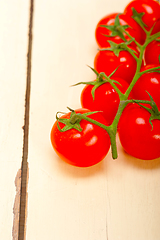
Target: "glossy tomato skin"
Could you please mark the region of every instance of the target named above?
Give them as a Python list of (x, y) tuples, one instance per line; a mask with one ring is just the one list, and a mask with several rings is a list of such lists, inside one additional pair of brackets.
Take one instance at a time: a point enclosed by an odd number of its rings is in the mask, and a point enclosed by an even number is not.
[(160, 64), (159, 56), (160, 56), (160, 38), (158, 38), (159, 41), (155, 40), (153, 41), (149, 44), (148, 45), (145, 50), (144, 56), (146, 64)]
[(160, 30), (160, 17), (156, 22), (151, 33), (151, 35), (152, 35), (159, 32)]
[[(81, 104), (83, 108), (87, 108), (93, 111), (102, 111), (102, 114), (107, 121), (109, 125), (112, 123), (117, 112), (120, 100), (118, 94), (111, 85), (110, 83), (104, 83), (95, 90), (94, 99), (93, 98), (91, 92), (93, 88), (93, 85), (86, 85), (82, 91), (81, 96)], [(120, 83), (119, 84), (117, 83), (114, 84), (119, 88), (122, 93), (125, 93), (129, 85), (127, 82), (122, 79), (118, 78), (113, 79)]]
[(132, 105), (126, 107), (122, 114), (120, 119), (118, 128), (119, 138), (122, 146), (127, 153), (136, 158), (138, 158), (144, 160), (150, 160), (155, 159), (160, 157), (160, 120), (153, 120), (152, 122), (153, 126), (153, 130), (151, 125), (149, 122), (150, 114), (148, 111), (136, 104), (132, 104)]
[(160, 5), (157, 1), (151, 0), (133, 0), (125, 7), (124, 12), (127, 15), (131, 17), (132, 15), (132, 8), (135, 8), (138, 13), (144, 12), (145, 13), (142, 18), (143, 22), (147, 25), (146, 29), (149, 30), (150, 30), (153, 25), (160, 19)]
[[(114, 25), (116, 16), (120, 13), (112, 13), (102, 18), (98, 23), (96, 27), (95, 33), (95, 37), (98, 45), (100, 48), (104, 48), (110, 46), (108, 40), (112, 41), (118, 44), (124, 42), (119, 36), (111, 36), (111, 32), (112, 33), (110, 30), (103, 27), (101, 25), (111, 26)], [(140, 43), (143, 43), (142, 37), (141, 30), (138, 24), (131, 18), (124, 14), (120, 14), (122, 15), (119, 15), (119, 20), (121, 25), (127, 25), (131, 26), (127, 28), (126, 31)], [(124, 36), (127, 39), (125, 40), (130, 40), (130, 39), (125, 33)], [(130, 44), (133, 45), (135, 48), (135, 43)]]
[[(138, 80), (134, 86), (132, 90), (133, 96), (134, 94), (135, 99), (144, 100), (150, 100), (150, 98), (147, 92), (152, 96), (156, 104), (160, 111), (160, 73), (156, 72), (149, 72), (151, 73), (146, 73), (141, 76)], [(145, 65), (141, 70), (142, 72), (142, 70), (151, 69), (149, 68), (160, 66), (158, 65)]]
[[(105, 51), (99, 51), (96, 55), (94, 61), (94, 67), (99, 73), (102, 72), (103, 72), (108, 76), (118, 67), (119, 67), (115, 73), (114, 73), (113, 77), (116, 77), (121, 78), (126, 81), (130, 84), (134, 76), (136, 71), (137, 63), (133, 56), (127, 51), (124, 51), (126, 50), (120, 52), (118, 57), (115, 55), (113, 51), (107, 50), (103, 50)], [(133, 50), (137, 52), (137, 50), (135, 49)]]
[[(80, 133), (77, 129), (72, 129), (65, 132), (60, 132), (57, 127), (57, 120), (54, 124), (51, 131), (51, 142), (53, 147), (62, 160), (72, 165), (79, 167), (88, 167), (96, 164), (103, 160), (109, 150), (110, 146), (110, 139), (108, 133), (103, 129), (85, 120), (81, 120), (80, 125), (83, 130)], [(94, 114), (87, 116), (98, 121), (103, 124), (107, 126), (107, 123), (103, 116), (99, 112)], [(80, 113), (90, 112), (88, 109), (82, 109), (75, 110), (75, 112)], [(71, 113), (68, 113), (64, 115), (63, 114), (62, 118), (69, 118)], [(59, 124), (62, 129), (65, 124), (59, 123)]]

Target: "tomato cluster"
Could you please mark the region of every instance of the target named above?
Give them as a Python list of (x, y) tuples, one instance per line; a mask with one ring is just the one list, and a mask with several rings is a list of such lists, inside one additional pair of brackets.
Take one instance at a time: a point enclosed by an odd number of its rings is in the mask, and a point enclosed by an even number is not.
[(84, 82), (85, 86), (81, 93), (81, 102), (82, 108), (75, 111), (73, 110), (57, 119), (52, 128), (51, 135), (51, 140), (53, 147), (61, 158), (65, 161), (75, 166), (86, 167), (91, 166), (101, 161), (106, 156), (111, 146), (114, 155), (115, 147), (115, 139), (117, 131), (122, 146), (127, 153), (136, 158), (147, 160), (151, 160), (160, 157), (160, 33), (160, 4), (154, 0), (132, 0), (125, 8), (123, 13), (112, 13), (102, 18), (98, 23), (95, 30), (95, 36), (99, 49), (95, 57), (93, 70), (97, 77), (92, 82)]

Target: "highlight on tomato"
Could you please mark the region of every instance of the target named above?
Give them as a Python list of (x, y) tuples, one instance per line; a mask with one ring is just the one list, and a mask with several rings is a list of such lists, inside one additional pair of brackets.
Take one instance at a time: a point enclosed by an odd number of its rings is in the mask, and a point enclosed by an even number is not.
[(108, 124), (100, 112), (92, 113), (87, 109), (81, 108), (70, 112), (63, 115), (59, 118), (57, 120), (54, 124), (51, 131), (51, 142), (54, 149), (61, 159), (70, 164), (79, 167), (88, 167), (96, 164), (103, 160), (107, 154), (110, 148), (110, 139), (107, 131), (100, 127), (88, 121), (79, 118), (78, 114), (84, 114), (90, 118), (99, 122), (107, 126)]
[(128, 105), (124, 110), (121, 116), (118, 127), (119, 138), (122, 146), (127, 153), (132, 156), (139, 159), (146, 160), (152, 160), (160, 157), (160, 121), (159, 119), (155, 119), (150, 122), (150, 120), (151, 114), (145, 109), (137, 104), (131, 104), (133, 105)]

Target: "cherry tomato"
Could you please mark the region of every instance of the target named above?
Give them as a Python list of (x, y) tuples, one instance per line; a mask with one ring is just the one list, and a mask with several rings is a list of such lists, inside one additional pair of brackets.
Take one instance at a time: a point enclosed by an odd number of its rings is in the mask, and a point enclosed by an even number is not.
[[(81, 132), (75, 129), (71, 129), (64, 132), (59, 131), (57, 127), (57, 120), (54, 124), (51, 131), (51, 142), (53, 147), (57, 153), (60, 157), (62, 159), (66, 162), (72, 165), (80, 167), (88, 167), (96, 164), (101, 161), (105, 157), (109, 150), (110, 146), (110, 139), (108, 133), (102, 128), (85, 120), (81, 120), (80, 123), (82, 130)], [(107, 126), (107, 123), (103, 116), (98, 112), (88, 116), (88, 117), (97, 121)], [(77, 113), (85, 113), (90, 111), (84, 108), (74, 111)], [(70, 119), (70, 112), (60, 117)], [(64, 127), (64, 123), (59, 123), (60, 128)]]
[(144, 13), (144, 15), (142, 17), (143, 22), (147, 25), (146, 29), (149, 30), (150, 30), (153, 25), (155, 24), (158, 19), (160, 19), (160, 5), (157, 1), (151, 0), (133, 0), (125, 7), (124, 12), (127, 15), (131, 17), (133, 13), (132, 12), (132, 8), (136, 8), (134, 9), (139, 13)]
[[(112, 32), (112, 31), (106, 28), (101, 26), (102, 25), (111, 26), (115, 24), (115, 18), (117, 17), (118, 13), (113, 13), (106, 16), (99, 21), (96, 27), (95, 34), (96, 40), (99, 47), (104, 48), (110, 46), (108, 40), (112, 41), (116, 43), (121, 43), (125, 41), (118, 35), (114, 36), (111, 36)], [(126, 29), (125, 30), (140, 43), (142, 43), (141, 30), (139, 26), (133, 19), (129, 17), (124, 14), (120, 14), (122, 15), (119, 15), (119, 20), (121, 25), (127, 25), (131, 26)], [(125, 33), (124, 36), (127, 41), (130, 40), (130, 39)], [(135, 43), (130, 44), (134, 46), (135, 46)]]
[[(134, 86), (132, 90), (133, 96), (134, 94), (135, 99), (148, 100), (150, 99), (149, 94), (148, 96), (147, 91), (153, 98), (156, 104), (160, 111), (160, 73), (156, 72), (149, 72), (151, 73), (146, 73), (141, 76), (138, 80)], [(145, 71), (144, 70), (159, 66), (160, 65), (146, 65), (140, 70), (143, 71)]]
[[(111, 84), (107, 82), (98, 87), (95, 91), (94, 96), (94, 100), (91, 93), (91, 92), (94, 86), (92, 85), (86, 85), (82, 91), (81, 96), (81, 103), (82, 107), (87, 108), (93, 111), (102, 111), (103, 116), (104, 116), (110, 126), (111, 122), (112, 123), (117, 112), (120, 100), (118, 94), (111, 85)], [(129, 85), (127, 82), (122, 79), (118, 78), (115, 78), (113, 79), (120, 83), (119, 84), (115, 82), (115, 85), (119, 88), (122, 93), (125, 93)]]
[(152, 35), (159, 32), (160, 30), (160, 19), (158, 19), (155, 24), (151, 33), (151, 35)]
[(155, 159), (160, 157), (160, 120), (152, 120), (153, 128), (149, 122), (150, 114), (147, 110), (143, 108), (136, 104), (133, 104), (128, 106), (124, 109), (119, 122), (119, 131), (118, 129), (119, 134), (119, 138), (122, 145), (122, 146), (127, 153), (136, 158), (142, 159), (145, 160), (150, 160)]
[(159, 39), (153, 41), (149, 44), (148, 45), (145, 50), (144, 56), (146, 64), (160, 64), (160, 58), (159, 60), (160, 56), (160, 38), (157, 38)]
[[(128, 82), (129, 83), (131, 82), (134, 76), (136, 71), (137, 63), (133, 56), (128, 52), (129, 51), (124, 50), (120, 52), (118, 57), (115, 55), (113, 51), (107, 50), (103, 50), (105, 51), (99, 51), (96, 55), (94, 61), (94, 67), (97, 71), (98, 73), (103, 72), (108, 76), (118, 67), (119, 67), (113, 76), (116, 77), (121, 78)], [(135, 49), (133, 50), (137, 52), (137, 50)]]

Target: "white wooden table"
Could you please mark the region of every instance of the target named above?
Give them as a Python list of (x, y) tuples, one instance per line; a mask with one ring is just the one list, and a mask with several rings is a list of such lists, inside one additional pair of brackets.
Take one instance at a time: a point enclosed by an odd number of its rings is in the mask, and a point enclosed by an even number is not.
[[(83, 169), (70, 166), (59, 159), (52, 148), (50, 141), (50, 132), (57, 111), (66, 111), (67, 105), (74, 109), (80, 107), (80, 93), (83, 86), (71, 87), (71, 85), (81, 81), (90, 81), (95, 77), (87, 65), (93, 66), (93, 60), (97, 50), (94, 34), (95, 27), (100, 18), (111, 12), (122, 12), (129, 0), (93, 0), (6, 0), (0, 2), (0, 107), (1, 111), (0, 128), (0, 239), (5, 240), (67, 240), (160, 240), (160, 159), (152, 161), (144, 161), (133, 158), (124, 153), (118, 142), (119, 157), (115, 162), (111, 158), (111, 153), (100, 163), (95, 166)], [(23, 170), (21, 175), (21, 165)]]

